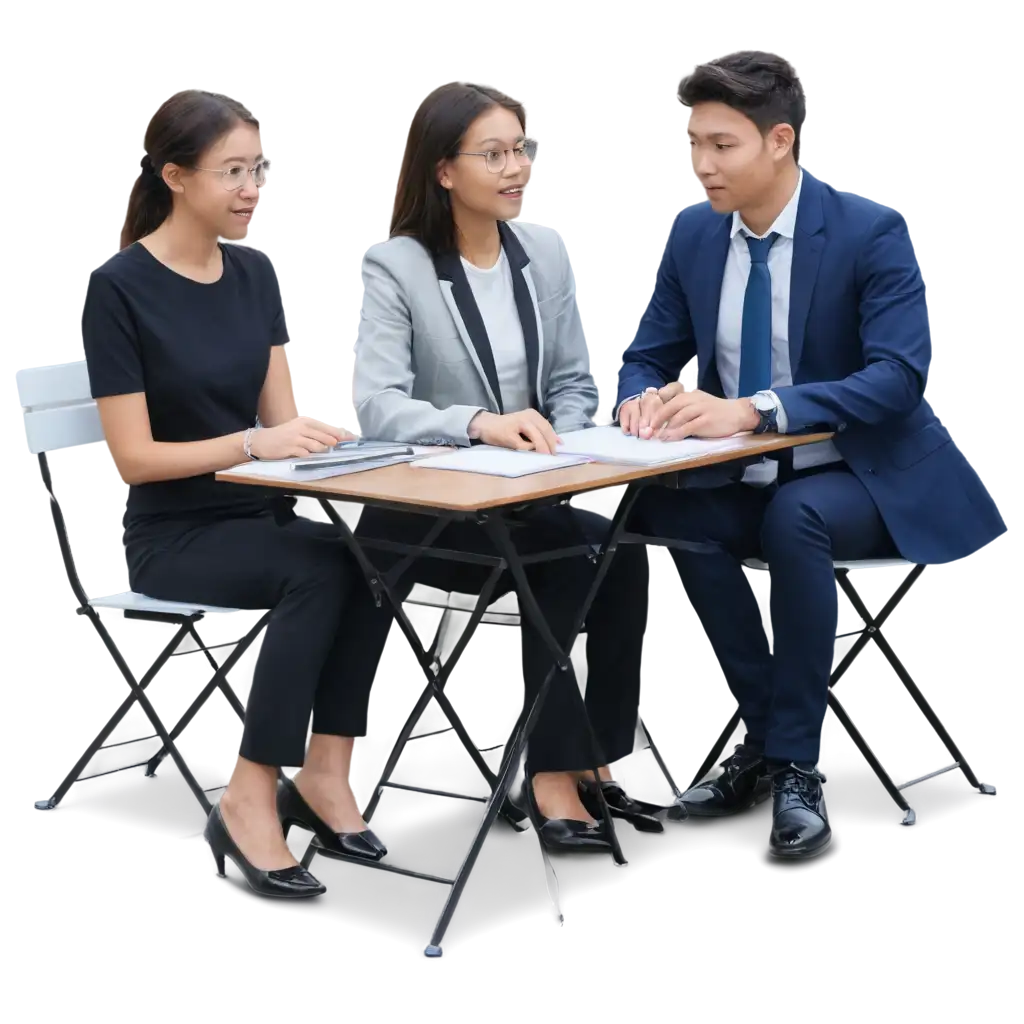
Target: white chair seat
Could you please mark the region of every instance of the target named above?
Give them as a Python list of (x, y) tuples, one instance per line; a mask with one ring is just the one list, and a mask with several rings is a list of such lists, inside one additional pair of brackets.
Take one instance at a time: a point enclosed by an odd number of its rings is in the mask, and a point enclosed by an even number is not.
[(124, 593), (91, 599), (88, 603), (95, 608), (107, 608), (125, 611), (135, 611), (181, 615), (192, 615), (200, 612), (217, 613), (231, 613), (239, 609), (205, 605), (196, 603), (187, 603), (159, 600), (129, 591)]
[[(836, 569), (848, 569), (846, 570), (895, 567), (907, 567), (916, 564), (901, 558), (883, 558), (879, 559), (870, 559), (846, 561), (834, 561), (832, 566)], [(744, 566), (751, 569), (760, 570), (767, 570), (769, 567), (768, 563), (759, 559), (751, 558), (743, 561)]]
[[(446, 611), (456, 611), (471, 612), (476, 605), (476, 594), (464, 594), (457, 591), (444, 591), (418, 584), (409, 593), (409, 603), (416, 608), (440, 608)], [(513, 595), (505, 594), (491, 602), (483, 614), (483, 622), (500, 626), (513, 626), (519, 623), (519, 607)]]

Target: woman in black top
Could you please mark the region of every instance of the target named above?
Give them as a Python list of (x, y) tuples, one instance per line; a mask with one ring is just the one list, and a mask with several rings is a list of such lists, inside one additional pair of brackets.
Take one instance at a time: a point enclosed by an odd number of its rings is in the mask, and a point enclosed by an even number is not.
[[(283, 896), (315, 896), (325, 889), (290, 856), (283, 830), (294, 822), (315, 831), (330, 846), (376, 860), (387, 852), (361, 819), (347, 780), (354, 736), (364, 735), (370, 681), (390, 624), (332, 526), (296, 517), (288, 501), (267, 498), (252, 488), (215, 482), (213, 474), (251, 458), (278, 459), (323, 451), (351, 434), (297, 414), (284, 346), (288, 338), (276, 275), (266, 255), (219, 239), (244, 239), (269, 167), (262, 153), (258, 123), (240, 103), (212, 93), (187, 91), (168, 99), (149, 124), (141, 173), (133, 189), (118, 253), (91, 276), (83, 317), (83, 334), (91, 384), (111, 453), (130, 490), (124, 524), (131, 589), (155, 598), (252, 609), (272, 608), (249, 697), (240, 756), (226, 790), (205, 831), (222, 874), (227, 855), (260, 893)], [(294, 781), (277, 782), (278, 766), (303, 765)], [(306, 733), (312, 711), (314, 731), (306, 752)]]

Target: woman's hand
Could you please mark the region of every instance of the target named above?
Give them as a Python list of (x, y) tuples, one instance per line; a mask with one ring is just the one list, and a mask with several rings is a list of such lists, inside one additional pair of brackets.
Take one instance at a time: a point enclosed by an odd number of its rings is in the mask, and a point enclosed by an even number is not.
[(477, 414), (470, 423), (469, 436), (474, 439), (479, 439), (488, 444), (523, 451), (531, 450), (544, 454), (554, 454), (560, 439), (555, 433), (550, 423), (534, 409), (528, 409), (519, 412), (501, 415), (483, 411)]
[(299, 416), (275, 427), (261, 428), (253, 431), (250, 441), (252, 455), (261, 460), (275, 460), (305, 456), (326, 451), (342, 441), (351, 440), (356, 436), (342, 428), (333, 427), (311, 418)]

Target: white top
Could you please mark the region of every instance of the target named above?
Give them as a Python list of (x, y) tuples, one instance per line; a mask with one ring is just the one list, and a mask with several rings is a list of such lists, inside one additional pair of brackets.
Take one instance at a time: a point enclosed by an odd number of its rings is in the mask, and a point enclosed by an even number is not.
[[(751, 264), (746, 237), (764, 238), (774, 232), (780, 235), (768, 251), (767, 262), (771, 280), (772, 342), (772, 389), (793, 384), (788, 335), (793, 242), (803, 175), (801, 169), (795, 193), (765, 235), (757, 235), (744, 224), (738, 211), (732, 214), (731, 242), (727, 255), (721, 290), (716, 345), (716, 363), (724, 394), (728, 398), (738, 398), (743, 303)], [(802, 469), (842, 459), (831, 440), (793, 449), (794, 469)], [(777, 461), (770, 459), (746, 469), (743, 482), (759, 485), (770, 483), (777, 475)], [(787, 417), (780, 401), (777, 417), (778, 431), (784, 434), (787, 429)]]
[(524, 336), (515, 301), (511, 270), (503, 247), (497, 262), (489, 269), (479, 268), (462, 258), (462, 263), (486, 330), (495, 362), (504, 413), (518, 412), (530, 408), (530, 393)]

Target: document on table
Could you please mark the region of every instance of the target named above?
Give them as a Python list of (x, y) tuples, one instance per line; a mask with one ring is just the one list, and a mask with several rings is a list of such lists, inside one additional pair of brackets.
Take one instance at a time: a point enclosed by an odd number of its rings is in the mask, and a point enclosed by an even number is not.
[(623, 432), (618, 425), (591, 428), (563, 433), (559, 453), (583, 456), (596, 462), (643, 466), (651, 466), (703, 457), (710, 454), (742, 448), (749, 442), (749, 435), (745, 434), (715, 439), (688, 438), (680, 441), (643, 440)]
[(490, 445), (479, 445), (465, 448), (443, 455), (417, 460), (416, 466), (424, 468), (459, 471), (504, 477), (515, 478), (586, 463), (591, 461), (587, 456), (563, 454), (548, 455), (529, 451), (518, 451)]
[[(224, 471), (226, 475), (233, 475), (290, 481), (298, 485), (304, 482), (330, 478), (414, 461), (449, 449), (436, 446), (399, 445), (387, 447), (403, 454), (385, 454), (382, 447), (379, 453), (369, 446), (364, 447), (340, 448), (299, 459), (273, 460), (259, 460), (245, 463)], [(345, 459), (347, 454), (351, 455), (352, 459)]]

